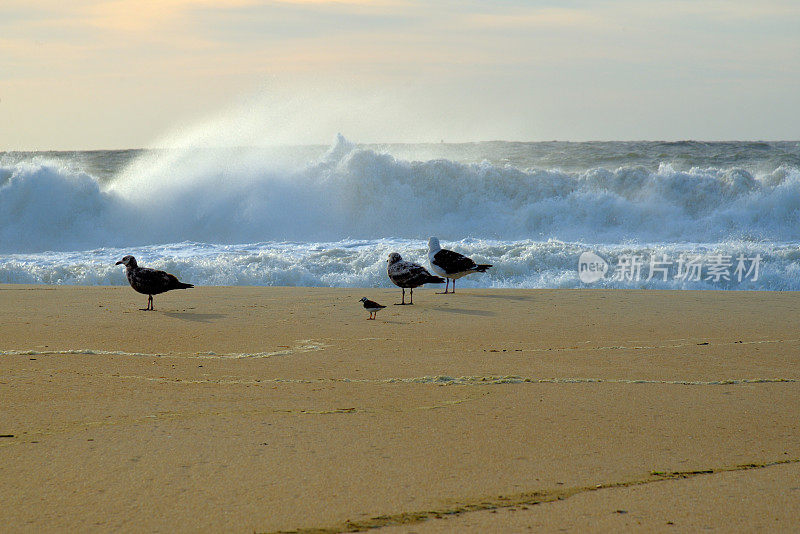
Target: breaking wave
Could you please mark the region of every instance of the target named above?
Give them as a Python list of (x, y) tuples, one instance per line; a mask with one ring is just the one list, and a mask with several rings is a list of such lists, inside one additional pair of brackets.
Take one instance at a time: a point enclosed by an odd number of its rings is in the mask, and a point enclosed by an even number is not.
[(227, 244), (273, 241), (336, 241), (344, 239), (417, 238), (436, 233), (445, 239), (477, 238), (507, 240), (528, 239), (618, 243), (630, 240), (645, 242), (715, 242), (727, 239), (782, 241), (800, 240), (800, 171), (785, 165), (757, 177), (740, 168), (695, 168), (680, 171), (664, 163), (656, 171), (636, 166), (568, 172), (552, 169), (525, 169), (486, 163), (466, 164), (449, 160), (409, 161), (354, 146), (341, 137), (320, 161), (293, 169), (276, 167), (247, 155), (234, 158), (210, 149), (142, 156), (106, 185), (87, 173), (54, 164), (25, 162), (0, 167), (0, 253), (134, 246), (187, 241)]

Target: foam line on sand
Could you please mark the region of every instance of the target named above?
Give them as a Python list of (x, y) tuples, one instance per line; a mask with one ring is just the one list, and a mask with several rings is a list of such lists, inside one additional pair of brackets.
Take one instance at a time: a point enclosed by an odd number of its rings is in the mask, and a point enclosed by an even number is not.
[(274, 531), (269, 534), (336, 534), (350, 532), (359, 532), (393, 526), (417, 524), (428, 520), (482, 511), (513, 508), (562, 501), (583, 493), (647, 485), (671, 480), (686, 479), (729, 472), (757, 470), (800, 463), (800, 457), (769, 462), (753, 463), (696, 469), (688, 471), (651, 471), (648, 475), (625, 480), (562, 488), (547, 488), (507, 495), (498, 495), (462, 501), (441, 508), (384, 515), (358, 520), (347, 520), (342, 523), (326, 526)]

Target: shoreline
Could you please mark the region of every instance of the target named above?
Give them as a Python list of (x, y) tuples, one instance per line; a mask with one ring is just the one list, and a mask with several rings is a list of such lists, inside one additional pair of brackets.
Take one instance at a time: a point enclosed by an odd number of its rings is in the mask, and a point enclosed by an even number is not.
[[(394, 306), (399, 288), (202, 287), (155, 296), (156, 312), (139, 312), (146, 298), (127, 287), (0, 285), (0, 436), (0, 446), (2, 523), (13, 530), (122, 530), (345, 531), (360, 526), (395, 532), (433, 532), (574, 528), (677, 528), (789, 529), (800, 520), (800, 440), (800, 293), (739, 291), (459, 289), (455, 295), (436, 295), (433, 288), (415, 291), (414, 306)], [(358, 301), (363, 295), (388, 306), (371, 322)], [(693, 509), (683, 506), (684, 494), (702, 503)]]

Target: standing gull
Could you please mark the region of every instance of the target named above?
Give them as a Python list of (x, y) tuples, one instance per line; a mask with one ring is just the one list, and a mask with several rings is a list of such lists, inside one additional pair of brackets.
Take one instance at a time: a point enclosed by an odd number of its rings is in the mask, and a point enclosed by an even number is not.
[(163, 271), (140, 267), (133, 256), (127, 255), (121, 260), (115, 263), (116, 265), (123, 264), (126, 268), (126, 276), (132, 288), (137, 292), (148, 295), (148, 305), (141, 311), (154, 311), (153, 302), (153, 295), (163, 293), (170, 290), (177, 289), (193, 288), (193, 284), (182, 283), (173, 275)]
[(367, 297), (362, 297), (359, 302), (363, 302), (363, 306), (366, 310), (370, 312), (370, 316), (367, 320), (375, 320), (377, 312), (381, 310), (386, 307), (366, 298)]
[(476, 264), (472, 259), (453, 251), (441, 248), (439, 241), (437, 237), (430, 237), (428, 244), (428, 255), (432, 270), (443, 277), (447, 278), (447, 282), (444, 294), (448, 293), (449, 280), (453, 279), (453, 290), (449, 293), (455, 293), (455, 283), (456, 279), (475, 272), (487, 272), (485, 271), (493, 265), (487, 264)]
[(403, 260), (399, 253), (394, 252), (389, 255), (388, 261), (387, 273), (391, 281), (397, 286), (402, 288), (402, 302), (397, 305), (404, 305), (405, 288), (410, 288), (411, 292), (410, 302), (407, 304), (413, 304), (413, 289), (427, 283), (440, 283), (445, 281), (445, 279), (432, 275), (422, 266), (412, 262)]

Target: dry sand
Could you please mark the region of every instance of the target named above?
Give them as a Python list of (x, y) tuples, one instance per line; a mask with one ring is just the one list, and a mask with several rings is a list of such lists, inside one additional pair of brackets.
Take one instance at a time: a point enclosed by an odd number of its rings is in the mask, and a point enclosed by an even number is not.
[(207, 531), (256, 532), (314, 530), (337, 532), (374, 527), (391, 532), (475, 532), (541, 530), (612, 531), (627, 528), (670, 531), (793, 530), (800, 520), (800, 293), (460, 289), (456, 295), (435, 295), (432, 289), (415, 291), (415, 306), (389, 306), (372, 322), (357, 300), (363, 295), (388, 305), (399, 300), (399, 290), (367, 289), (207, 287), (155, 296), (156, 312), (140, 312), (147, 299), (126, 287), (59, 287), (0, 285), (0, 436), (0, 463), (0, 528), (4, 531)]

